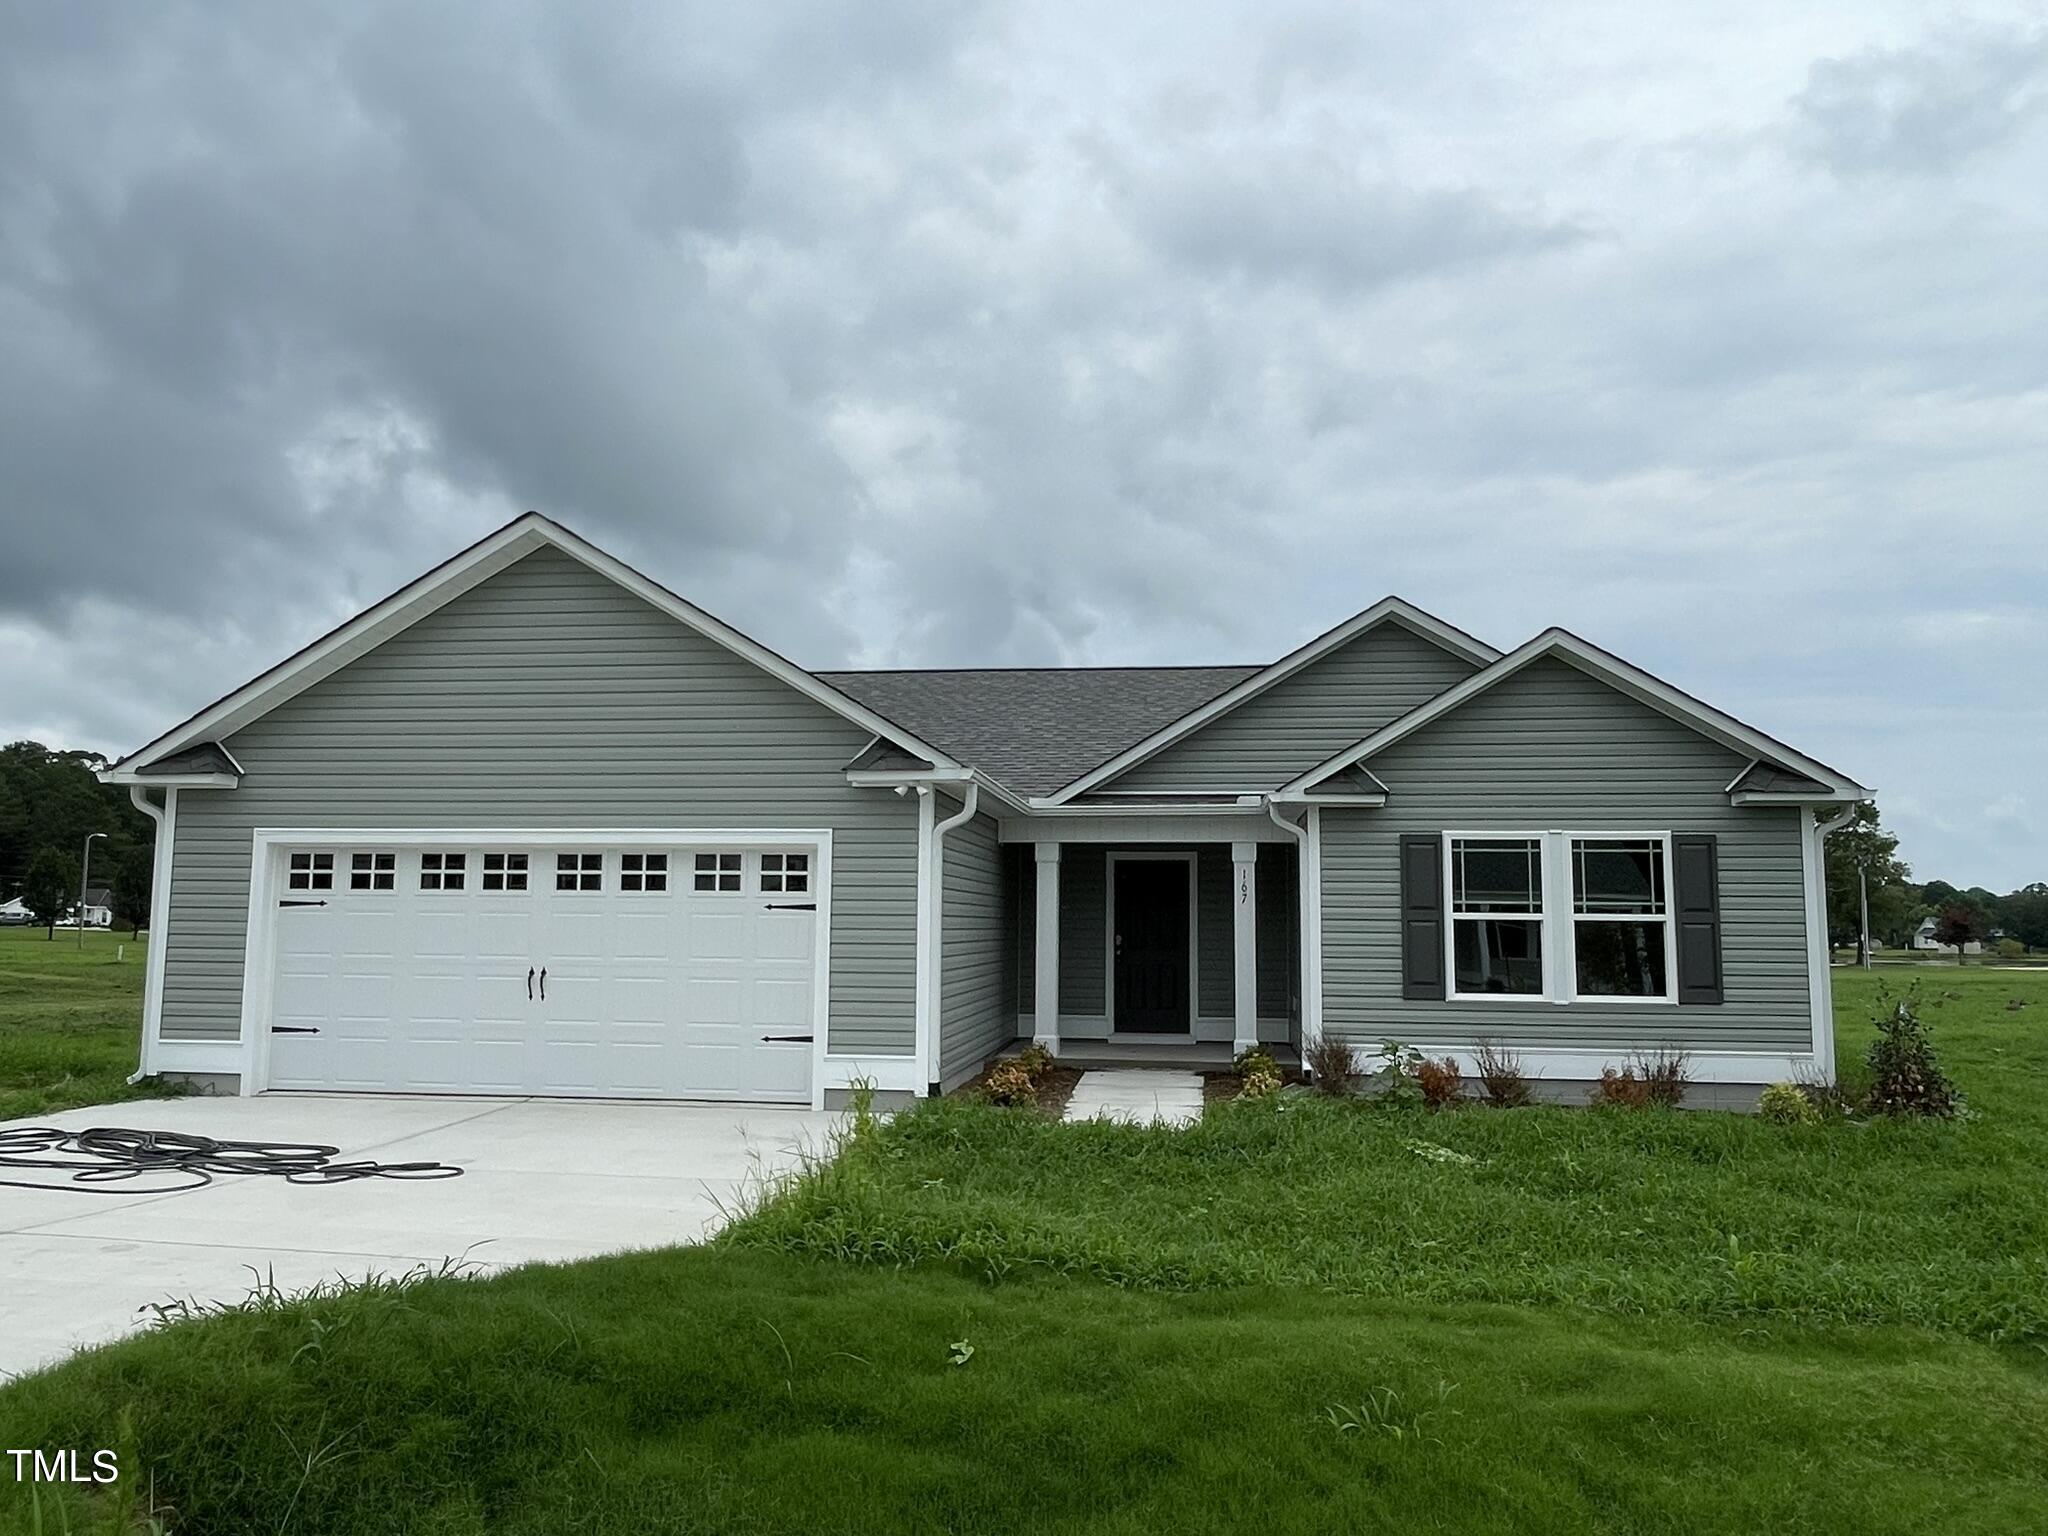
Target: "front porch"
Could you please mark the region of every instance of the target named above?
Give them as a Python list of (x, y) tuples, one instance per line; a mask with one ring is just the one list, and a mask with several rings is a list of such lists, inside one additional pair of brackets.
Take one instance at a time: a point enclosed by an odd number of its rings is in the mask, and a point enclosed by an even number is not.
[(1094, 1067), (1127, 1066), (1225, 1067), (1239, 1050), (1263, 1043), (1289, 1066), (1299, 1061), (1302, 984), (1299, 861), (1292, 841), (1248, 839), (1212, 843), (1086, 841), (1071, 838), (1011, 844), (1005, 851), (1012, 991), (1018, 1003), (1017, 1035), (1043, 1044), (1068, 1064)]

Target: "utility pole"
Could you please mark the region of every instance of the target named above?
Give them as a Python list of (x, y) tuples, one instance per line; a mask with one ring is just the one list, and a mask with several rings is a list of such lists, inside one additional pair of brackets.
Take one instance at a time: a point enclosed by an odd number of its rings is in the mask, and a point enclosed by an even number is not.
[(1867, 892), (1867, 870), (1859, 865), (1860, 943), (1860, 963), (1863, 968), (1869, 969), (1872, 965)]
[(94, 840), (107, 837), (105, 832), (94, 832), (85, 839), (82, 859), (80, 897), (76, 915), (78, 931), (78, 947), (83, 952), (86, 926), (86, 892), (88, 888), (91, 851), (91, 845)]

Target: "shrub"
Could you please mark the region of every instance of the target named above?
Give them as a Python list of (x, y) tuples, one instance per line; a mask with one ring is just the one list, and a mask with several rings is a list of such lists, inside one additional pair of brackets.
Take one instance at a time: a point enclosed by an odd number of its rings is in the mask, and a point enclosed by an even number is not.
[(2013, 960), (2022, 958), (2026, 953), (2026, 946), (2020, 941), (2009, 936), (1996, 941), (1996, 952), (2002, 959)]
[(1041, 1043), (1033, 1042), (1015, 1056), (1013, 1061), (1026, 1071), (1035, 1084), (1056, 1064), (1056, 1058), (1050, 1049)]
[(1689, 1059), (1684, 1052), (1670, 1052), (1662, 1049), (1635, 1056), (1634, 1069), (1645, 1085), (1645, 1096), (1648, 1104), (1675, 1109), (1682, 1104), (1689, 1081)]
[(1240, 1080), (1240, 1096), (1246, 1098), (1261, 1098), (1277, 1092), (1282, 1085), (1282, 1076), (1276, 1061), (1268, 1050), (1259, 1045), (1240, 1052), (1232, 1064)]
[(1870, 1049), (1867, 1058), (1872, 1077), (1866, 1105), (1873, 1114), (1951, 1118), (1959, 1109), (1958, 1095), (1937, 1064), (1927, 1024), (1920, 1017), (1915, 993), (1899, 999), (1882, 992), (1879, 997), (1888, 1007), (1874, 1020), (1880, 1036)]
[(1633, 1109), (1646, 1108), (1649, 1102), (1649, 1083), (1637, 1074), (1633, 1066), (1617, 1069), (1611, 1066), (1604, 1069), (1592, 1095), (1592, 1101), (1596, 1106)]
[(1521, 1107), (1532, 1102), (1532, 1088), (1522, 1071), (1519, 1054), (1492, 1041), (1479, 1041), (1474, 1055), (1475, 1067), (1489, 1102), (1498, 1107)]
[(1016, 1058), (999, 1062), (989, 1072), (982, 1091), (990, 1103), (1010, 1106), (1036, 1104), (1036, 1085), (1031, 1071)]
[(1307, 1056), (1307, 1063), (1318, 1090), (1333, 1095), (1346, 1095), (1350, 1090), (1350, 1079), (1357, 1073), (1356, 1053), (1346, 1041), (1325, 1032), (1310, 1049)]
[(1786, 1082), (1770, 1084), (1761, 1092), (1756, 1111), (1762, 1119), (1775, 1124), (1815, 1123), (1822, 1117), (1813, 1100), (1800, 1086)]
[(1439, 1059), (1424, 1059), (1416, 1066), (1414, 1075), (1425, 1105), (1432, 1109), (1443, 1109), (1455, 1103), (1461, 1096), (1463, 1085), (1463, 1075), (1455, 1059), (1447, 1055)]

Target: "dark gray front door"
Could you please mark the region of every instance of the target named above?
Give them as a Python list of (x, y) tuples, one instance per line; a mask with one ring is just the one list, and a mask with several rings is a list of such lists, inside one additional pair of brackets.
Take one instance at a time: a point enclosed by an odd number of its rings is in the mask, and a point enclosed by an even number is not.
[(1112, 1026), (1115, 1031), (1191, 1033), (1192, 1016), (1189, 989), (1189, 864), (1184, 860), (1118, 860), (1114, 865), (1114, 1010)]

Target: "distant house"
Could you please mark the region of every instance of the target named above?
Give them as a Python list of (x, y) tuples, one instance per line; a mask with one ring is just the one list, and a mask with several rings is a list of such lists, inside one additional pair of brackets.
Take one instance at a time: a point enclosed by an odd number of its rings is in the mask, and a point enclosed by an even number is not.
[(33, 922), (33, 914), (23, 900), (19, 896), (0, 903), (0, 922), (11, 923)]
[(83, 910), (84, 926), (99, 928), (111, 928), (114, 917), (113, 908), (114, 900), (112, 890), (107, 887), (94, 887), (86, 889)]
[[(1935, 937), (1938, 921), (1936, 917), (1930, 915), (1924, 918), (1909, 940), (1909, 948), (1917, 950), (1940, 950), (1954, 947), (1941, 944)], [(1983, 943), (1973, 940), (1962, 946), (1965, 954), (1979, 954), (1983, 952)]]

